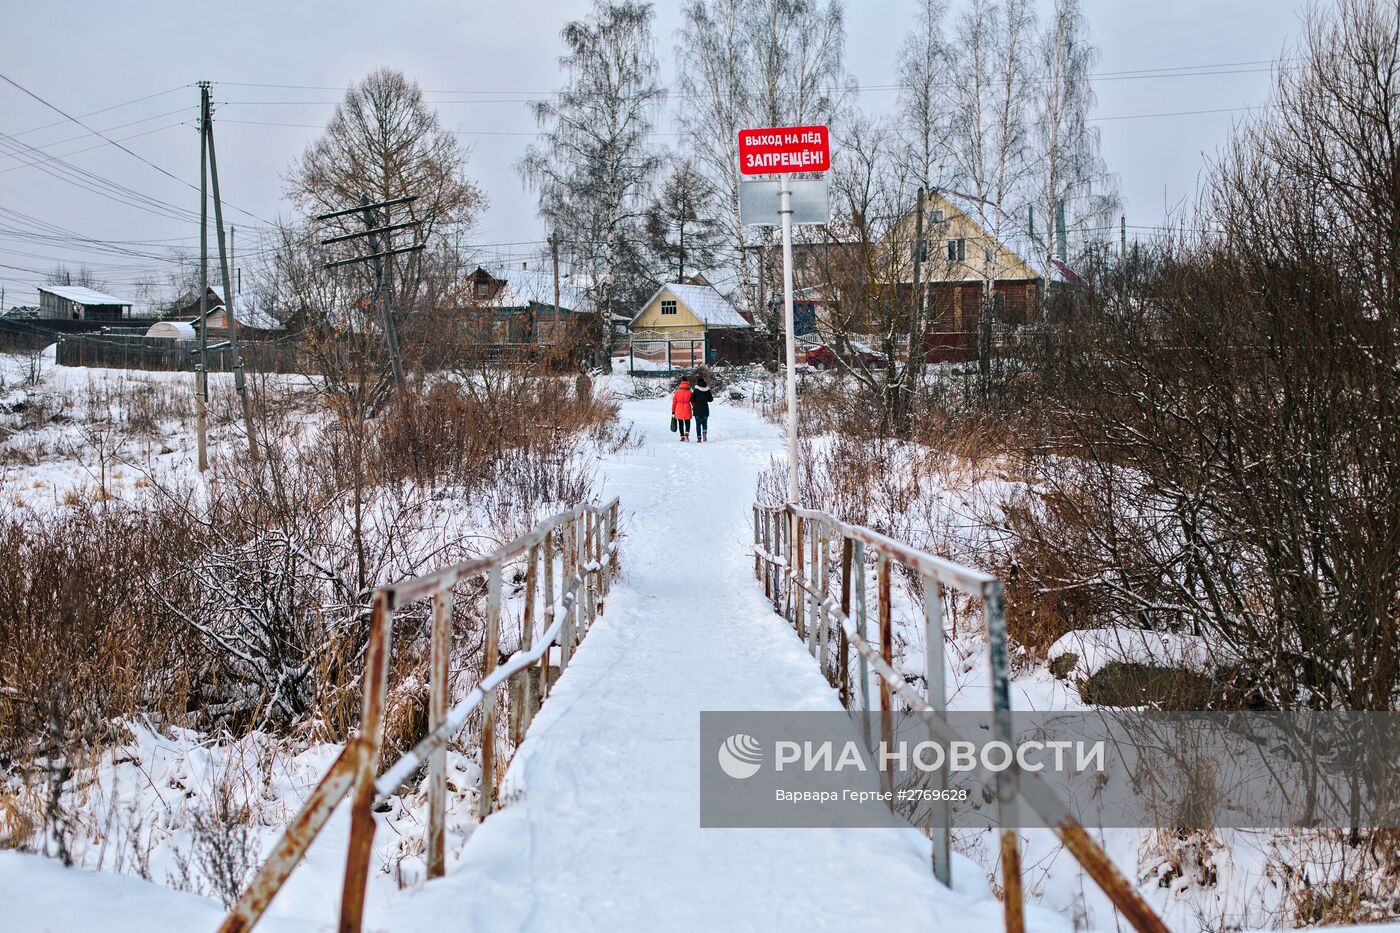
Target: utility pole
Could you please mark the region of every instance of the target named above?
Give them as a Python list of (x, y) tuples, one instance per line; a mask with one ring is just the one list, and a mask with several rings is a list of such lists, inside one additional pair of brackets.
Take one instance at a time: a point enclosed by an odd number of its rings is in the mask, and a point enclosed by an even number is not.
[[(397, 389), (402, 392), (405, 380), (400, 348), (395, 321), (393, 315), (386, 272), (387, 268), (385, 261), (388, 255), (381, 255), (381, 245), (378, 233), (368, 232), (377, 284), (377, 293), (381, 301), (386, 338), (391, 354), (391, 361)], [(367, 231), (374, 231), (379, 225), (377, 212), (371, 207), (368, 195), (361, 195), (361, 205)], [(387, 219), (389, 211), (385, 207), (386, 221), (384, 227), (388, 227)], [(385, 228), (385, 244), (389, 241), (388, 232)]]
[[(323, 246), (364, 237), (368, 238), (371, 249), (371, 254), (327, 262), (323, 266), (328, 269), (367, 261), (373, 263), (376, 279), (376, 296), (382, 307), (386, 340), (390, 353), (396, 388), (402, 392), (405, 380), (396, 325), (393, 315), (384, 260), (394, 255), (416, 252), (425, 249), (422, 243), (407, 247), (389, 248), (387, 235), (393, 231), (414, 228), (421, 222), (414, 220), (394, 224), (390, 222), (390, 207), (414, 202), (418, 196), (410, 195), (371, 203), (367, 195), (362, 195), (359, 206), (340, 210), (317, 216), (315, 220), (324, 221), (352, 214), (359, 214), (366, 226), (365, 230), (335, 236), (321, 240)], [(384, 223), (379, 222), (378, 209), (384, 209)], [(381, 249), (380, 233), (386, 236)]]
[(1120, 259), (1126, 259), (1126, 215), (1120, 215)]
[(205, 141), (213, 187), (215, 218), (218, 240), (221, 278), (224, 288), (224, 305), (233, 363), (235, 387), (240, 401), (250, 457), (253, 462), (259, 462), (260, 456), (252, 417), (251, 404), (247, 389), (234, 306), (234, 291), (230, 274), (232, 245), (225, 243), (225, 228), (222, 217), (222, 203), (219, 184), (216, 153), (208, 98), (206, 90), (205, 113), (203, 124)]
[(208, 151), (205, 145), (205, 127), (208, 116), (210, 83), (202, 80), (199, 85), (201, 99), (200, 108), (201, 160), (200, 199), (200, 338), (199, 361), (196, 371), (196, 420), (198, 459), (198, 469), (202, 473), (208, 469), (207, 450), (207, 405), (208, 401), (207, 384), (208, 358), (207, 323), (208, 315), (208, 249), (207, 226)]

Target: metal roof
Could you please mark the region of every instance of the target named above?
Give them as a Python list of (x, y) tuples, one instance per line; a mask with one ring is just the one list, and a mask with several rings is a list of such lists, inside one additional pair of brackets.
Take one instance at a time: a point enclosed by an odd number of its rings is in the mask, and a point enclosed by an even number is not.
[(719, 328), (751, 328), (752, 324), (740, 314), (724, 296), (711, 286), (674, 283), (668, 283), (663, 285), (647, 300), (633, 317), (633, 321), (663, 292), (670, 292), (707, 326)]
[(37, 290), (51, 293), (67, 300), (83, 305), (116, 305), (129, 306), (133, 304), (132, 300), (115, 297), (89, 288), (80, 286), (40, 285)]

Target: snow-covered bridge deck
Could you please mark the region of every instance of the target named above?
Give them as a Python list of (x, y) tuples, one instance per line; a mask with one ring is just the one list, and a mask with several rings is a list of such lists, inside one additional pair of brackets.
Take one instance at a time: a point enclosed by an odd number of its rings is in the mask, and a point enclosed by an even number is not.
[[(667, 430), (664, 402), (636, 402), (625, 407), (647, 442), (605, 464), (608, 496), (620, 495), (625, 511), (624, 572), (599, 619), (542, 709), (513, 762), (502, 794), (510, 801), (479, 827), (446, 877), (368, 917), (368, 929), (431, 930), (453, 930), (890, 930), (892, 923), (918, 929), (1001, 929), (1001, 906), (983, 889), (965, 895), (939, 886), (930, 871), (928, 843), (914, 830), (701, 829), (699, 823), (699, 713), (703, 710), (841, 710), (840, 704), (803, 647), (753, 583), (749, 505), (755, 478), (780, 442), (776, 430), (750, 411), (726, 407), (716, 410), (711, 442), (680, 444)], [(980, 872), (970, 865), (954, 877), (977, 878)]]

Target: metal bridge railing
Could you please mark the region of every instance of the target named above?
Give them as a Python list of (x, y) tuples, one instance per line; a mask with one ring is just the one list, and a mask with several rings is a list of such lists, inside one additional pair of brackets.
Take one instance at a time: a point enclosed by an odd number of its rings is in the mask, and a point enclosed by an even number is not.
[[(773, 507), (754, 505), (754, 572), (776, 612), (790, 621), (849, 710), (858, 701), (863, 723), (869, 728), (871, 671), (878, 679), (882, 741), (892, 745), (893, 698), (897, 696), (912, 711), (936, 714), (926, 717), (931, 732), (946, 742), (964, 738), (946, 720), (943, 599), (945, 587), (982, 601), (991, 666), (993, 726), (997, 739), (1012, 745), (1007, 635), (1001, 582), (991, 575), (927, 554), (865, 527), (846, 524), (829, 514), (786, 505)], [(1129, 923), (1141, 933), (1167, 933), (1167, 928), (1047, 784), (1036, 775), (1009, 768), (995, 774), (1006, 926), (1009, 933), (1024, 931), (1023, 893), (1013, 808), (1017, 800), (1024, 801), (1042, 817)], [(923, 583), (927, 694), (923, 697), (893, 668), (892, 562), (918, 575)], [(949, 821), (944, 801), (945, 818), (932, 831), (934, 873), (942, 883), (950, 884)], [(876, 570), (878, 645), (870, 638), (865, 566), (873, 552)], [(850, 666), (852, 648), (858, 657), (857, 694), (853, 697)], [(839, 547), (839, 579), (834, 581), (831, 570)], [(836, 666), (830, 666), (834, 634)]]
[[(322, 779), (219, 928), (221, 933), (251, 930), (344, 797), (352, 793), (351, 825), (339, 924), (340, 933), (354, 933), (361, 928), (374, 828), (373, 809), (376, 801), (393, 793), (424, 764), (428, 764), (429, 816), (427, 835), (427, 869), (429, 878), (441, 877), (445, 870), (446, 746), (476, 708), (482, 708), (480, 816), (490, 814), (494, 790), (497, 691), (512, 677), (539, 664), (538, 679), (526, 676), (517, 739), (523, 734), (549, 687), (550, 647), (558, 644), (560, 671), (567, 666), (574, 648), (592, 625), (617, 570), (618, 498), (602, 506), (583, 505), (551, 517), (494, 553), (377, 589), (374, 597), (364, 679), (361, 726)], [(416, 746), (378, 777), (375, 772), (381, 749), (395, 608), (423, 598), (432, 598), (429, 732)], [(483, 575), (488, 583), (483, 678), (460, 702), (448, 709), (448, 684), (453, 586)], [(503, 665), (497, 666), (503, 566), (524, 556), (526, 561), (522, 645)], [(544, 630), (536, 633), (536, 603), (542, 603)], [(562, 571), (555, 580), (556, 556)]]

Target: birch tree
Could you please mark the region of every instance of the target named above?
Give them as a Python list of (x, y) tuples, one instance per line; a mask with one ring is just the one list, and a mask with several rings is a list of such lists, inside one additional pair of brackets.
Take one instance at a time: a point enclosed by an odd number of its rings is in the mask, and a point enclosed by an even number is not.
[[(992, 241), (1005, 242), (1011, 235), (1030, 179), (1028, 108), (1033, 82), (1034, 19), (1027, 0), (972, 0), (958, 20), (952, 61), (957, 80), (949, 83), (951, 114), (948, 137), (950, 162), (957, 183), (970, 197), (974, 218)], [(979, 273), (984, 285), (978, 344), (982, 371), (987, 372), (991, 341), (991, 289), (1002, 270), (996, 268), (997, 249), (985, 242), (980, 256), (973, 252), (969, 265)]]
[(762, 277), (749, 253), (738, 209), (739, 185), (737, 133), (747, 127), (836, 122), (848, 89), (844, 69), (844, 11), (837, 0), (694, 0), (684, 8), (677, 55), (679, 67), (678, 86), (684, 101), (678, 116), (684, 143), (724, 204), (722, 220), (727, 242), (719, 262), (732, 268), (741, 301), (764, 320), (773, 317), (764, 306)]
[(900, 91), (897, 110), (901, 157), (904, 171), (926, 189), (931, 189), (943, 182), (944, 164), (947, 158), (945, 137), (951, 116), (948, 101), (948, 87), (950, 83), (949, 59), (951, 52), (944, 32), (945, 4), (942, 0), (920, 0), (914, 27), (906, 38), (899, 55), (899, 73)]
[[(1120, 206), (1115, 181), (1108, 172), (1100, 152), (1098, 131), (1087, 122), (1095, 99), (1087, 76), (1097, 57), (1097, 49), (1091, 44), (1079, 0), (1055, 0), (1053, 11), (1039, 38), (1037, 60), (1038, 69), (1033, 120), (1035, 149), (1033, 202), (1041, 249), (1040, 261), (1046, 269), (1055, 254), (1067, 259), (1073, 255), (1069, 244), (1061, 241), (1061, 235), (1081, 245), (1098, 238)], [(1058, 211), (1063, 204), (1064, 230), (1057, 230)]]
[(547, 135), (543, 144), (530, 146), (517, 167), (526, 183), (539, 194), (539, 213), (559, 238), (562, 253), (587, 275), (589, 293), (600, 317), (602, 365), (610, 366), (612, 345), (611, 315), (636, 297), (625, 286), (623, 271), (643, 265), (637, 251), (650, 187), (661, 158), (650, 137), (664, 92), (658, 81), (652, 29), (654, 12), (650, 3), (596, 1), (587, 19), (568, 23), (560, 33), (567, 52), (559, 59), (568, 83), (553, 99), (533, 104), (534, 116)]

